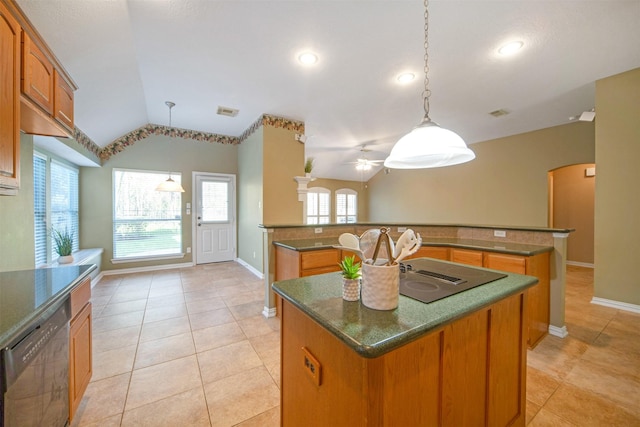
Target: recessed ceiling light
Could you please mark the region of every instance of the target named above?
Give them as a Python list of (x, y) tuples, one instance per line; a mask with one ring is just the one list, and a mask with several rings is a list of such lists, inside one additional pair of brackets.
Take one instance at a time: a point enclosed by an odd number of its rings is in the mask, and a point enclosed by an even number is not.
[(515, 42), (511, 42), (504, 45), (498, 49), (498, 53), (502, 55), (511, 55), (517, 52), (523, 47), (524, 43), (521, 41), (513, 41)]
[(404, 84), (408, 83), (414, 80), (415, 79), (415, 75), (413, 73), (407, 72), (399, 75), (398, 74), (397, 80), (399, 83)]
[(298, 57), (299, 62), (305, 65), (311, 65), (315, 64), (318, 60), (318, 56), (316, 54), (309, 52), (305, 52), (301, 54)]

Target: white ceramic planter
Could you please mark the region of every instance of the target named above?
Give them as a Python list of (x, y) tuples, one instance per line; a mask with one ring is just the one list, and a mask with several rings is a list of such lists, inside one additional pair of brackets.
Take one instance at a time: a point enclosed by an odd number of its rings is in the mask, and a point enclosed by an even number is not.
[(399, 294), (399, 264), (388, 266), (378, 266), (362, 263), (362, 278), (361, 299), (363, 304), (367, 307), (378, 310), (390, 310), (394, 309), (398, 306)]
[(73, 260), (74, 260), (72, 255), (67, 255), (69, 256), (59, 256), (58, 261), (57, 259), (58, 264), (69, 264), (73, 262)]
[(343, 299), (347, 301), (358, 301), (360, 298), (360, 279), (343, 279), (342, 294)]

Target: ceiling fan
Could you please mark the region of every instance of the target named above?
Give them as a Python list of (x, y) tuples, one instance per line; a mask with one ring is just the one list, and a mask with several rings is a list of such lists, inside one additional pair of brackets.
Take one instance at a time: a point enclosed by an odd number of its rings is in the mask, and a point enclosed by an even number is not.
[(347, 162), (350, 164), (355, 164), (356, 170), (361, 171), (367, 171), (376, 166), (384, 162), (384, 160), (374, 160), (368, 159), (366, 153), (373, 151), (369, 149), (368, 150), (364, 144), (360, 150), (362, 153), (361, 157), (354, 162)]

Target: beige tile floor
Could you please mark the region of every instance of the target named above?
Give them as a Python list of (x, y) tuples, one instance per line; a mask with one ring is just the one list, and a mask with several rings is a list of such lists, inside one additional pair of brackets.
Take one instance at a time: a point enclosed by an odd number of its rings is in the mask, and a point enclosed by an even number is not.
[[(93, 289), (94, 320), (93, 327), (94, 371), (92, 380), (71, 426), (279, 426), (279, 324), (277, 319), (265, 319), (261, 314), (263, 306), (263, 282), (238, 264), (230, 262), (183, 269), (104, 277)], [(593, 291), (593, 272), (589, 268), (569, 267), (567, 289), (567, 325), (570, 336), (564, 339), (548, 336), (528, 355), (527, 422), (531, 426), (640, 426), (640, 315), (589, 304)]]

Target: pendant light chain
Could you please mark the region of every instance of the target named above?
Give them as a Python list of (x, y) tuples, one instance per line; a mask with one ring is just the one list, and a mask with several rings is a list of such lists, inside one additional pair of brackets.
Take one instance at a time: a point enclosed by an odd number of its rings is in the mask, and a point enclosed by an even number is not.
[(424, 85), (423, 100), (424, 104), (425, 118), (430, 120), (429, 115), (430, 106), (429, 103), (429, 98), (431, 93), (428, 87), (429, 82), (428, 73), (429, 70), (428, 65), (428, 22), (429, 18), (428, 7), (428, 0), (424, 0), (424, 63)]

